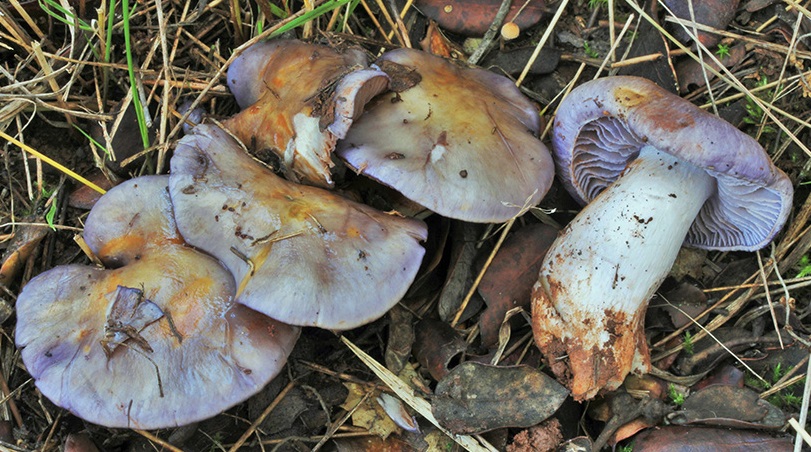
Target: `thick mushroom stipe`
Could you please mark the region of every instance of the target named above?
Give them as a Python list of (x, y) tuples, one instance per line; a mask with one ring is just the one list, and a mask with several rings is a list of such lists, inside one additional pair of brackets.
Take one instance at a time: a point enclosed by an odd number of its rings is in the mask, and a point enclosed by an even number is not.
[(522, 208), (536, 205), (549, 189), (553, 175), (553, 164), (547, 148), (536, 137), (541, 123), (537, 109), (507, 78), (481, 69), (461, 67), (444, 59), (411, 49), (398, 49), (384, 54), (377, 62), (395, 78), (401, 76), (420, 82), (402, 91), (380, 95), (372, 101), (363, 115), (356, 120), (345, 139), (339, 142), (336, 151), (356, 171), (390, 186), (417, 203), (444, 216), (474, 222), (502, 222), (522, 212)]
[[(113, 189), (97, 203), (87, 221), (91, 245), (106, 262), (122, 266), (109, 270), (79, 265), (58, 266), (30, 280), (17, 299), (16, 343), (21, 349), (22, 359), (40, 391), (56, 404), (90, 422), (110, 427), (149, 429), (175, 427), (211, 417), (255, 394), (280, 371), (299, 336), (299, 329), (277, 321), (234, 302), (235, 285), (231, 274), (216, 260), (179, 242), (171, 216), (166, 175), (131, 180)], [(148, 238), (120, 239), (119, 234)]]
[(198, 126), (193, 134), (183, 138), (178, 145), (171, 163), (170, 191), (180, 232), (187, 241), (220, 259), (234, 275), (238, 285), (237, 301), (286, 323), (332, 329), (349, 329), (371, 321), (381, 316), (400, 300), (415, 277), (424, 253), (419, 242), (425, 240), (427, 232), (424, 223), (387, 214), (321, 189), (291, 183), (275, 175), (250, 158), (234, 139), (221, 129), (211, 126)]
[(791, 208), (792, 186), (786, 175), (773, 165), (757, 142), (731, 125), (646, 80), (634, 77), (608, 77), (580, 85), (561, 103), (553, 132), (553, 145), (559, 177), (576, 200), (589, 203), (565, 229), (545, 257), (533, 295), (533, 330), (535, 339), (556, 374), (569, 383), (575, 400), (590, 399), (603, 389), (616, 389), (630, 371), (643, 372), (650, 364), (642, 325), (647, 303), (669, 271), (682, 244), (708, 249), (753, 250), (766, 245), (780, 230)]
[(229, 68), (227, 77), (229, 85), (243, 111), (223, 123), (230, 130), (244, 143), (256, 151), (269, 150), (276, 154), (285, 166), (286, 176), (292, 180), (323, 187), (332, 187), (331, 169), (334, 165), (331, 154), (338, 139), (343, 138), (352, 121), (362, 112), (363, 105), (376, 95), (388, 88), (388, 75), (376, 68), (367, 68), (366, 56), (359, 51), (349, 50), (342, 54), (328, 47), (296, 41), (282, 41), (259, 43), (245, 51)]
[(613, 185), (588, 204), (566, 228), (547, 253), (533, 295), (533, 324), (536, 342), (551, 363), (568, 354), (568, 363), (571, 369), (571, 389), (576, 398), (590, 399), (601, 389), (616, 389), (631, 370), (640, 373), (648, 371), (649, 362), (642, 322), (646, 304), (669, 271), (681, 246), (681, 241), (673, 237), (684, 237), (703, 203), (715, 190), (715, 182), (706, 172), (650, 147), (645, 147)]

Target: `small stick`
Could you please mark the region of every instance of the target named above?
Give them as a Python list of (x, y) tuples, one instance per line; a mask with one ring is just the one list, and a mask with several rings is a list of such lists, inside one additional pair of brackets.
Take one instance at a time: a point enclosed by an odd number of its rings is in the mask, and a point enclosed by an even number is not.
[(132, 430), (141, 435), (150, 441), (154, 442), (167, 449), (173, 452), (183, 452), (181, 449), (171, 444), (149, 432), (144, 430), (136, 429)]
[(264, 420), (278, 405), (295, 386), (296, 382), (291, 380), (287, 385), (265, 409), (260, 415), (249, 427), (238, 440), (229, 450), (228, 452), (236, 452), (247, 440)]

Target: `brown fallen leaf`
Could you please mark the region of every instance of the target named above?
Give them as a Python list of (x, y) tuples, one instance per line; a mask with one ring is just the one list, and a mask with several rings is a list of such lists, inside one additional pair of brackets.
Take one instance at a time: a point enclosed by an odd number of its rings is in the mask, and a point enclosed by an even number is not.
[[(706, 69), (707, 66), (719, 72), (720, 68), (714, 61), (706, 57), (704, 63), (691, 59), (686, 59), (679, 62), (675, 67), (679, 83), (679, 92), (682, 94), (693, 91), (706, 85), (706, 80), (712, 80), (716, 77), (714, 74)], [(725, 67), (730, 68), (740, 63), (746, 57), (747, 52), (743, 43), (729, 48), (729, 53), (720, 59), (721, 64)], [(704, 76), (706, 72), (707, 79)]]
[[(9, 244), (0, 267), (0, 284), (8, 287), (28, 259), (35, 250), (42, 239), (47, 235), (49, 228), (45, 226), (22, 225), (17, 227), (14, 235)], [(35, 222), (36, 220), (30, 218), (22, 220), (24, 222)]]
[(441, 380), (449, 371), (448, 367), (452, 360), (467, 349), (467, 344), (457, 332), (446, 323), (436, 319), (424, 319), (415, 326), (414, 356), (421, 365), (426, 368), (435, 380)]
[(552, 415), (560, 406), (569, 394), (567, 389), (539, 370), (525, 366), (498, 367), (472, 362), (466, 362), (456, 367), (438, 383), (432, 403), (432, 411), (440, 425), (457, 434), (475, 434), (503, 427), (527, 427), (537, 424)]
[(780, 409), (759, 397), (758, 393), (750, 389), (724, 385), (713, 385), (693, 393), (687, 398), (682, 406), (682, 410), (674, 413), (669, 418), (671, 423), (680, 425), (697, 423), (709, 425), (748, 428), (773, 429), (779, 429), (786, 423), (786, 417)]
[(705, 451), (732, 452), (785, 452), (793, 450), (791, 441), (785, 437), (778, 437), (768, 434), (754, 431), (696, 427), (670, 426), (643, 431), (634, 438), (634, 451), (657, 452), (683, 452), (700, 450)]
[[(468, 36), (482, 36), (493, 22), (498, 8), (501, 3), (501, 0), (460, 0), (451, 2), (442, 0), (418, 0), (414, 3), (422, 13), (437, 22), (443, 28), (453, 32)], [(521, 30), (525, 29), (537, 23), (545, 11), (545, 4), (543, 0), (530, 0), (526, 2), (514, 1), (506, 15), (505, 22), (511, 21), (516, 23)], [(520, 8), (522, 14), (517, 14)]]
[(370, 389), (366, 386), (361, 385), (345, 381), (344, 385), (349, 391), (346, 399), (340, 408), (350, 411), (354, 410), (352, 414), (352, 425), (363, 428), (367, 430), (372, 434), (384, 439), (388, 437), (392, 434), (398, 434), (402, 431), (388, 415), (382, 405), (377, 402), (377, 398), (381, 392), (379, 389), (372, 390), (371, 394), (369, 393)]
[(491, 346), (498, 341), (498, 332), (507, 311), (518, 306), (527, 308), (530, 302), (532, 289), (537, 280), (540, 267), (547, 250), (557, 236), (558, 231), (553, 227), (543, 224), (535, 224), (517, 230), (507, 239), (491, 263), (477, 289), (487, 305), (479, 320), (479, 324), (483, 346)]

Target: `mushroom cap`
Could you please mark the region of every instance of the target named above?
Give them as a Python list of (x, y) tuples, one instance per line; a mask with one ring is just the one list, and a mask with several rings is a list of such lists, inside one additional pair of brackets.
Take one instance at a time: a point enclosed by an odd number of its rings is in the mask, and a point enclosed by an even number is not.
[(44, 396), (84, 419), (105, 426), (149, 429), (179, 426), (212, 416), (256, 393), (281, 370), (301, 331), (234, 303), (235, 283), (229, 272), (214, 259), (183, 244), (175, 229), (168, 192), (169, 176), (149, 176), (126, 181), (103, 196), (89, 214), (85, 231), (86, 241), (105, 263), (120, 267), (108, 270), (78, 265), (59, 266), (32, 279), (18, 296), (16, 341), (27, 368)]
[(481, 69), (462, 67), (441, 58), (411, 49), (398, 49), (384, 54), (377, 62), (385, 69), (394, 67), (421, 81), (404, 91), (382, 95), (374, 99), (335, 149), (338, 155), (359, 172), (394, 188), (410, 199), (443, 216), (474, 222), (503, 222), (521, 212), (522, 207), (536, 205), (549, 189), (553, 176), (553, 164), (548, 150), (536, 136), (540, 127), (540, 119), (536, 108), (509, 79)]
[(144, 176), (128, 180), (113, 188), (100, 198), (88, 215), (83, 235), (88, 246), (105, 265), (112, 267), (118, 267), (138, 259), (148, 248), (185, 243), (177, 230), (175, 223), (168, 191), (169, 176)]
[(223, 123), (239, 139), (253, 149), (260, 150), (269, 149), (278, 155), (286, 167), (290, 179), (328, 188), (334, 185), (329, 171), (333, 166), (331, 155), (337, 140), (344, 137), (353, 119), (362, 112), (363, 105), (376, 95), (388, 88), (388, 75), (376, 68), (368, 68), (364, 53), (350, 49), (343, 53), (324, 46), (291, 40), (257, 43), (239, 56), (229, 68), (227, 77), (229, 85), (243, 111)]
[(424, 253), (419, 241), (425, 240), (427, 232), (424, 223), (387, 214), (321, 189), (295, 184), (280, 178), (251, 159), (225, 131), (213, 126), (203, 125), (180, 141), (171, 162), (170, 190), (179, 231), (189, 243), (208, 252), (222, 261), (238, 281), (237, 301), (286, 323), (334, 329), (349, 329), (378, 318), (400, 300), (415, 277)]
[(583, 84), (575, 89), (562, 101), (555, 119), (552, 141), (558, 176), (571, 195), (584, 205), (615, 181), (644, 145), (649, 145), (703, 169), (717, 181), (716, 191), (703, 206), (687, 234), (685, 243), (698, 248), (724, 250), (754, 250), (762, 248), (775, 236), (785, 222), (791, 208), (793, 188), (787, 176), (772, 163), (768, 155), (756, 141), (727, 122), (668, 92), (646, 79), (628, 76), (618, 76), (598, 79)]
[[(284, 78), (293, 75), (293, 80), (301, 80), (309, 75), (303, 67), (299, 73), (291, 74), (297, 64), (308, 64), (310, 69), (318, 69), (321, 75), (336, 75), (342, 66), (351, 67), (366, 67), (368, 62), (364, 53), (354, 49), (348, 49), (343, 55), (330, 48), (301, 41), (280, 39), (276, 40), (259, 42), (249, 47), (230, 64), (227, 73), (227, 83), (240, 108), (245, 109), (258, 101), (270, 89), (276, 91), (280, 89), (309, 89), (313, 95), (322, 87), (319, 80), (312, 86), (285, 86), (289, 80)], [(332, 72), (324, 72), (321, 67), (327, 67), (332, 64)]]

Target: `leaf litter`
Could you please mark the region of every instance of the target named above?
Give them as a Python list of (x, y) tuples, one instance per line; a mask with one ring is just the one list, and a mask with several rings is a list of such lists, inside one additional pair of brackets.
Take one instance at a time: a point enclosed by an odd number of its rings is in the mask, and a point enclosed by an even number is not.
[[(3, 320), (0, 347), (0, 445), (11, 450), (54, 450), (69, 444), (79, 450), (134, 450), (151, 445), (169, 450), (308, 450), (332, 444), (340, 450), (379, 449), (380, 431), (391, 431), (385, 445), (407, 450), (453, 447), (520, 450), (542, 425), (559, 422), (551, 441), (666, 449), (689, 439), (695, 445), (720, 443), (757, 450), (787, 450), (795, 440), (800, 444), (810, 393), (803, 386), (808, 363), (808, 297), (807, 256), (811, 248), (808, 135), (811, 85), (809, 41), (811, 18), (803, 6), (768, 1), (742, 2), (727, 30), (713, 30), (722, 44), (701, 47), (676, 42), (670, 33), (681, 26), (660, 7), (655, 14), (629, 1), (547, 3), (545, 16), (513, 41), (498, 41), (484, 61), (518, 75), (537, 49), (552, 65), (521, 79), (521, 85), (551, 125), (557, 103), (573, 87), (590, 78), (617, 74), (646, 75), (758, 138), (776, 164), (790, 175), (796, 191), (794, 208), (783, 234), (759, 254), (709, 252), (682, 265), (690, 271), (673, 272), (659, 293), (664, 296), (649, 313), (646, 332), (655, 369), (641, 382), (630, 377), (620, 389), (597, 400), (607, 408), (601, 416), (567, 399), (545, 422), (529, 427), (510, 418), (493, 433), (464, 437), (446, 431), (460, 417), (431, 415), (444, 376), (430, 373), (431, 367), (454, 373), (477, 361), (522, 364), (549, 374), (532, 342), (526, 317), (518, 315), (503, 325), (504, 312), (487, 321), (493, 290), (506, 296), (498, 303), (521, 304), (522, 276), (532, 274), (531, 262), (508, 257), (514, 241), (539, 224), (534, 211), (515, 220), (500, 253), (497, 244), (500, 229), (461, 234), (471, 227), (455, 220), (443, 225), (429, 217), (429, 237), (447, 227), (452, 235), (430, 252), (416, 285), (397, 307), (411, 316), (392, 315), (338, 337), (327, 331), (305, 331), (285, 373), (254, 398), (214, 418), (186, 428), (151, 432), (106, 429), (84, 422), (40, 397), (22, 365), (13, 343), (14, 315)], [(2, 77), (0, 88), (0, 128), (6, 141), (0, 152), (0, 251), (3, 267), (0, 301), (11, 308), (22, 286), (32, 277), (59, 264), (88, 262), (72, 239), (82, 227), (86, 211), (68, 204), (65, 196), (56, 197), (55, 231), (50, 229), (37, 197), (69, 171), (94, 182), (167, 172), (168, 158), (182, 128), (180, 104), (189, 99), (220, 119), (237, 112), (223, 76), (227, 64), (248, 45), (290, 26), (287, 37), (310, 37), (330, 46), (358, 46), (374, 57), (378, 51), (420, 42), (429, 24), (410, 4), (360, 1), (248, 4), (232, 1), (195, 4), (178, 0), (131, 4), (130, 25), (135, 81), (128, 76), (120, 5), (80, 1), (34, 3), (14, 0), (0, 6)], [(133, 91), (148, 111), (154, 136), (148, 146), (129, 155), (116, 142), (142, 143), (139, 128), (121, 128), (118, 123), (119, 104), (131, 106)], [(392, 390), (419, 426), (419, 433), (383, 428), (389, 415), (377, 397)], [(555, 185), (541, 204), (555, 222), (565, 225), (580, 207)], [(357, 425), (346, 421), (351, 393), (367, 399), (372, 421)], [(386, 204), (400, 202), (372, 184), (349, 195)], [(477, 45), (452, 33), (443, 33), (451, 56)], [(731, 365), (744, 377), (704, 387), (704, 381), (715, 378)], [(462, 298), (476, 295), (488, 305), (469, 304), (464, 316), (454, 318)], [(434, 335), (451, 333), (453, 348), (440, 347)], [(522, 404), (505, 404), (506, 414), (527, 414)], [(552, 22), (552, 41), (533, 48)], [(501, 344), (496, 336), (504, 326), (512, 332)], [(36, 152), (58, 163), (57, 167), (31, 156)], [(558, 445), (537, 438), (537, 450)], [(499, 264), (514, 272), (496, 278)], [(75, 129), (95, 130), (93, 141)], [(488, 409), (471, 407), (468, 414), (482, 414)], [(601, 423), (579, 424), (582, 415)], [(734, 428), (696, 427), (697, 422)], [(384, 361), (396, 371), (385, 377)], [(87, 185), (69, 182), (70, 192)], [(492, 268), (477, 282), (482, 267)], [(496, 391), (479, 391), (485, 399)]]

